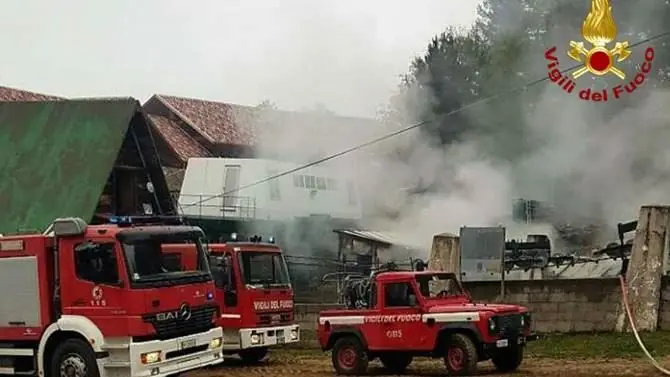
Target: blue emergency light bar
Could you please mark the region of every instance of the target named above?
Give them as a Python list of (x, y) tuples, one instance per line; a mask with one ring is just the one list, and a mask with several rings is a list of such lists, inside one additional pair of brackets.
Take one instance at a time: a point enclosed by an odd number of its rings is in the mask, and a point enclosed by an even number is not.
[[(257, 243), (261, 243), (262, 241), (262, 237), (258, 235), (255, 235), (248, 238), (249, 242)], [(232, 242), (238, 242), (238, 234), (236, 233), (231, 233), (230, 236), (229, 241)], [(274, 244), (275, 242), (275, 238), (273, 237), (269, 237), (267, 243)]]
[(108, 218), (109, 223), (114, 224), (121, 226), (140, 225), (147, 225), (151, 224), (160, 225), (183, 225), (184, 223), (182, 216), (112, 216)]

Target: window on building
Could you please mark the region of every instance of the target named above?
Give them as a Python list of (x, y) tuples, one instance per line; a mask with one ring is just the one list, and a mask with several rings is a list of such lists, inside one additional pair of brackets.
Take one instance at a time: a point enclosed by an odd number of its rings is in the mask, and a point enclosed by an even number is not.
[(117, 284), (119, 281), (119, 277), (117, 264), (117, 260), (114, 248), (114, 243), (103, 243), (86, 242), (76, 245), (74, 249), (75, 269), (76, 276), (80, 279), (98, 284)]
[(239, 189), (240, 181), (240, 166), (236, 165), (227, 165), (225, 168), (225, 178), (223, 190), (224, 195), (223, 200), (223, 207), (237, 207), (237, 190)]
[(353, 181), (348, 181), (347, 184), (348, 197), (349, 203), (350, 205), (354, 205), (357, 203), (356, 192), (355, 186)]
[[(276, 201), (281, 200), (279, 181), (278, 177), (269, 181), (268, 182), (270, 193), (270, 200), (274, 200)], [(279, 173), (276, 171), (268, 171), (268, 176), (272, 177), (277, 175)]]
[(335, 179), (329, 178), (327, 180), (327, 189), (330, 190), (337, 190), (337, 182)]
[(314, 176), (305, 176), (305, 187), (311, 189), (315, 189), (316, 187), (316, 180)]
[(316, 183), (317, 189), (322, 190), (326, 190), (326, 179), (323, 177), (316, 177)]
[(304, 178), (304, 176), (302, 175), (295, 175), (293, 176), (294, 186), (297, 187), (305, 187)]

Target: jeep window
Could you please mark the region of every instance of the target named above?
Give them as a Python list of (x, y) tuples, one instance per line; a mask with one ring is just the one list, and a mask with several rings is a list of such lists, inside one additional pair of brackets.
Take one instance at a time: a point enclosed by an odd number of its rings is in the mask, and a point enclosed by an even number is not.
[(425, 274), (423, 275), (417, 275), (416, 278), (417, 284), (423, 297), (428, 298), (433, 298), (455, 296), (461, 296), (463, 293), (457, 280), (452, 275), (444, 274)]
[(114, 249), (114, 243), (102, 243), (86, 242), (75, 245), (74, 252), (74, 260), (76, 276), (80, 279), (98, 284), (117, 284), (119, 281), (118, 267), (117, 260)]
[(415, 295), (414, 290), (410, 283), (406, 282), (401, 283), (392, 283), (386, 284), (384, 288), (385, 306), (388, 307), (407, 307), (411, 306), (410, 295)]

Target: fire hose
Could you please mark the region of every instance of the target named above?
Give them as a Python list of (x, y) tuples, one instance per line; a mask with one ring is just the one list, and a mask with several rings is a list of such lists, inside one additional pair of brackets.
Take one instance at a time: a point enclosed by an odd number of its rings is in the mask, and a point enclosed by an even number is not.
[(661, 365), (657, 362), (647, 349), (642, 340), (635, 326), (633, 318), (632, 313), (629, 306), (627, 290), (625, 279), (623, 274), (619, 276), (620, 284), (622, 295), (622, 300), (628, 320), (631, 329), (641, 349), (646, 356), (649, 360), (652, 365), (659, 371), (664, 374), (670, 376), (670, 370), (666, 369)]

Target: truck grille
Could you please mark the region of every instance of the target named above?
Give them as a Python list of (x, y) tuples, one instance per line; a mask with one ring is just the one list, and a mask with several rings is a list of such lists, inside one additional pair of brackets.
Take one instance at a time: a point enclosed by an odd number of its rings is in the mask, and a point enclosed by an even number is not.
[(216, 306), (205, 305), (207, 306), (192, 307), (190, 318), (186, 319), (177, 319), (173, 318), (160, 320), (158, 318), (159, 313), (146, 314), (142, 316), (144, 322), (152, 324), (156, 332), (156, 338), (161, 339), (166, 339), (193, 334), (206, 331), (214, 327), (213, 319), (214, 315), (217, 310)]
[(287, 323), (291, 322), (293, 319), (293, 312), (279, 312), (277, 313), (272, 313), (262, 314), (258, 315), (257, 320), (257, 324), (260, 326), (269, 326)]
[(521, 332), (521, 314), (513, 314), (511, 315), (504, 315), (498, 317), (498, 324), (500, 333), (507, 335), (515, 335)]

